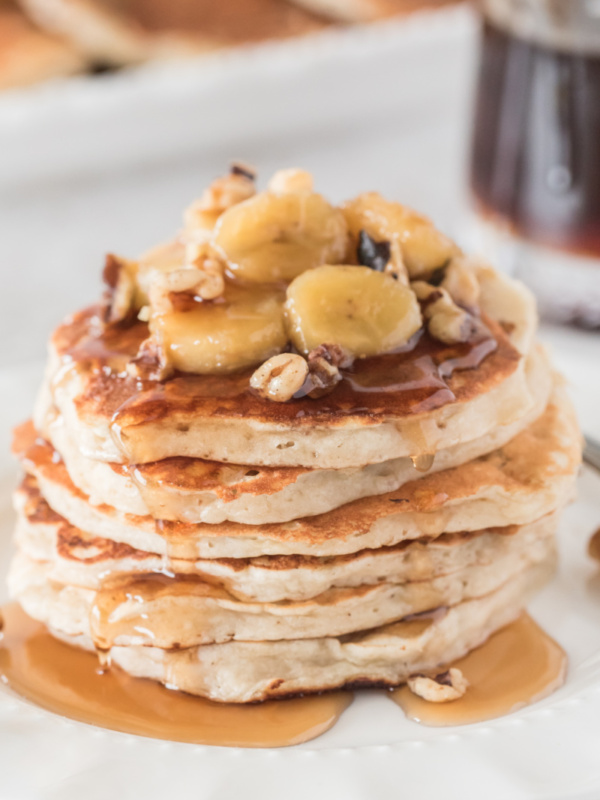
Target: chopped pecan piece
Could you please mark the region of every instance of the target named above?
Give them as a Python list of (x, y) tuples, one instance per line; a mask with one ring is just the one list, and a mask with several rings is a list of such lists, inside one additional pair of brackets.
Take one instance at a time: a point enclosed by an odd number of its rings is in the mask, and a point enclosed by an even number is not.
[(407, 682), (410, 690), (426, 701), (436, 703), (452, 701), (458, 699), (464, 695), (469, 685), (468, 681), (460, 670), (456, 668), (452, 668), (433, 676), (428, 676), (422, 674), (410, 677)]
[(134, 303), (136, 291), (135, 263), (127, 259), (108, 253), (105, 258), (105, 263), (103, 271), (103, 280), (107, 287), (103, 297), (102, 310), (102, 318), (105, 323), (117, 323), (134, 316), (135, 309)]
[(448, 292), (456, 304), (472, 313), (476, 312), (479, 303), (480, 289), (479, 283), (470, 258), (463, 256), (459, 256), (452, 259), (446, 268), (440, 286)]
[(143, 380), (162, 381), (168, 379), (173, 373), (173, 369), (166, 359), (164, 352), (152, 338), (148, 338), (141, 343), (137, 356), (130, 361), (127, 366), (127, 371), (130, 376)]
[(454, 344), (468, 341), (473, 338), (480, 328), (478, 321), (474, 316), (456, 304), (446, 289), (442, 287), (434, 287), (423, 281), (415, 281), (410, 285), (417, 297), (421, 301), (423, 317), (426, 321), (428, 330), (432, 337), (446, 344)]
[(184, 214), (185, 231), (188, 236), (192, 236), (207, 230), (212, 230), (219, 216), (229, 208), (253, 196), (256, 192), (253, 173), (243, 168), (233, 169), (227, 176), (218, 178), (206, 189), (201, 197), (190, 205)]

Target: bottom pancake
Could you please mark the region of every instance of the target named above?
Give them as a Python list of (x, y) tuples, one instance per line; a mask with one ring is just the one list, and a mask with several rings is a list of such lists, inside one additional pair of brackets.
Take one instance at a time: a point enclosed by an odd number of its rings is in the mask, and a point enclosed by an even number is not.
[[(272, 642), (235, 642), (176, 650), (139, 646), (113, 647), (110, 652), (112, 663), (134, 676), (154, 679), (173, 688), (221, 702), (242, 703), (351, 686), (395, 686), (404, 682), (412, 674), (429, 671), (458, 659), (485, 641), (490, 635), (516, 618), (532, 597), (550, 578), (554, 570), (554, 558), (550, 557), (545, 562), (526, 568), (489, 595), (460, 603), (450, 609), (440, 609), (416, 619), (408, 619), (352, 636)], [(69, 636), (59, 630), (50, 630), (56, 637), (73, 645), (92, 649), (91, 639), (84, 635)]]

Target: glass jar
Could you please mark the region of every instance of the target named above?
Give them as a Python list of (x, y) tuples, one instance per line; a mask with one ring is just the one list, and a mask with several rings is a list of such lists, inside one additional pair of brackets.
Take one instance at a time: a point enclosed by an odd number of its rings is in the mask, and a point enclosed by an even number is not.
[(481, 0), (482, 38), (470, 170), (474, 215), (471, 242), (500, 266), (525, 281), (537, 295), (542, 315), (562, 321), (571, 321), (593, 327), (600, 326), (600, 0)]

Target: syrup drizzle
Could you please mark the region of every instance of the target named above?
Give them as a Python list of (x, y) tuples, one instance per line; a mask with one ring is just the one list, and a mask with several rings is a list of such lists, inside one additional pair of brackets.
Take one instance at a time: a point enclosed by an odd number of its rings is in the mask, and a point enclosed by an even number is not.
[(426, 725), (435, 726), (460, 725), (484, 721), (503, 716), (542, 699), (556, 690), (564, 683), (567, 669), (567, 657), (563, 649), (536, 624), (525, 612), (517, 621), (493, 634), (487, 642), (450, 666), (460, 669), (471, 684), (464, 696), (452, 702), (442, 703), (427, 702), (413, 693), (405, 686), (391, 692), (391, 697), (404, 711), (409, 718)]
[(301, 743), (317, 737), (332, 727), (354, 698), (350, 692), (334, 692), (321, 695), (280, 700), (251, 705), (221, 704), (166, 688), (151, 680), (133, 678), (118, 668), (99, 670), (97, 656), (55, 640), (41, 623), (33, 621), (14, 603), (3, 609), (5, 626), (0, 647), (0, 676), (14, 691), (43, 708), (66, 717), (113, 730), (167, 740), (223, 746), (258, 747), (282, 747)]
[[(154, 681), (131, 677), (117, 667), (99, 669), (97, 656), (53, 639), (42, 624), (31, 619), (15, 603), (3, 608), (4, 625), (0, 647), (0, 678), (17, 693), (44, 708), (69, 718), (114, 730), (161, 739), (222, 746), (278, 747), (296, 744), (315, 738), (331, 728), (353, 700), (352, 693), (341, 691), (249, 705), (221, 704), (166, 688)], [(562, 685), (566, 676), (567, 658), (561, 647), (525, 613), (517, 621), (497, 632), (483, 645), (453, 664), (469, 679), (470, 685), (464, 698), (448, 703), (438, 704), (425, 702), (405, 687), (392, 691), (389, 696), (415, 721), (434, 726), (459, 725), (483, 721), (505, 715), (545, 697)], [(414, 626), (428, 626), (438, 610), (414, 616)]]
[[(90, 631), (98, 653), (108, 653), (113, 645), (121, 643), (119, 637), (123, 636), (126, 642), (167, 648), (196, 645), (215, 641), (210, 637), (211, 627), (206, 619), (203, 607), (213, 599), (223, 599), (235, 602), (235, 598), (206, 576), (154, 572), (146, 574), (120, 574), (104, 580), (101, 587), (95, 594), (90, 613)], [(186, 603), (185, 613), (178, 612), (180, 599)], [(195, 638), (190, 642), (191, 630)]]

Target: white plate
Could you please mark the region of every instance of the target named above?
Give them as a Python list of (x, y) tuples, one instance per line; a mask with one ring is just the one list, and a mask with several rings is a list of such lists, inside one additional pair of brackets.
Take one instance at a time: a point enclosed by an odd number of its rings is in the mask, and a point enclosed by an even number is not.
[[(278, 750), (242, 750), (167, 743), (103, 730), (57, 717), (13, 696), (4, 686), (0, 691), (0, 797), (4, 800), (104, 800), (112, 795), (119, 800), (155, 800), (175, 796), (216, 799), (304, 800), (308, 797), (350, 800), (430, 799), (443, 793), (444, 800), (532, 800), (554, 798), (598, 798), (600, 794), (600, 572), (585, 554), (588, 537), (600, 523), (600, 474), (585, 468), (579, 481), (579, 500), (566, 511), (560, 529), (560, 571), (554, 582), (537, 597), (530, 610), (535, 618), (568, 651), (570, 667), (566, 685), (549, 698), (519, 712), (488, 723), (445, 729), (426, 728), (404, 718), (399, 708), (378, 691), (358, 693), (355, 702), (331, 731), (306, 745)], [(4, 399), (5, 422), (15, 422), (30, 405), (40, 367), (0, 373), (0, 397)], [(2, 477), (0, 555), (4, 569), (10, 552), (11, 518), (8, 495), (16, 470), (2, 449), (0, 467)]]

